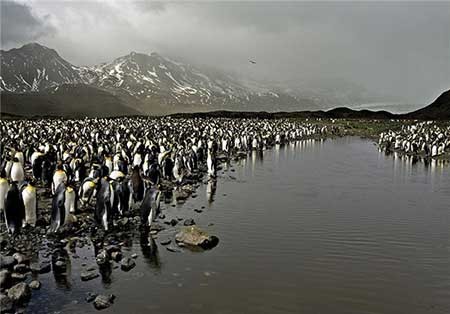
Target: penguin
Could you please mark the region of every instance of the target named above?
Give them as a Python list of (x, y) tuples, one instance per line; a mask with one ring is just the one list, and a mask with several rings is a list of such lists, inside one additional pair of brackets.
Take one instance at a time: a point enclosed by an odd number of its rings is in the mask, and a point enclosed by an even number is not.
[(66, 184), (68, 179), (66, 172), (63, 169), (63, 165), (61, 164), (59, 164), (53, 176), (52, 185), (52, 193), (54, 194), (56, 191), (59, 185), (62, 183)]
[(207, 165), (208, 170), (208, 174), (209, 176), (214, 177), (216, 173), (215, 164), (214, 158), (212, 153), (211, 150), (208, 150)]
[(5, 219), (8, 230), (11, 234), (16, 234), (20, 233), (23, 221), (25, 217), (25, 209), (21, 193), (20, 192), (18, 186), (16, 182), (12, 182), (9, 188), (6, 196), (5, 207)]
[(0, 213), (5, 214), (5, 204), (8, 191), (10, 186), (6, 177), (2, 176), (1, 178), (0, 176)]
[(133, 203), (137, 203), (142, 201), (144, 197), (144, 192), (145, 190), (144, 183), (140, 174), (140, 170), (138, 166), (135, 166), (132, 171), (131, 177), (130, 178), (129, 185), (131, 193), (130, 199), (130, 203), (129, 207), (132, 208)]
[(52, 201), (52, 206), (51, 219), (50, 232), (56, 233), (66, 222), (68, 218), (68, 211), (65, 206), (66, 187), (64, 182), (61, 182), (56, 189)]
[(52, 181), (52, 177), (54, 169), (54, 165), (48, 157), (47, 157), (42, 161), (41, 172), (41, 180), (43, 184), (45, 187), (49, 187), (51, 185)]
[(71, 214), (75, 214), (76, 212), (76, 192), (73, 186), (69, 185), (66, 186), (65, 195), (65, 203), (64, 205), (67, 213)]
[(22, 163), (21, 163), (17, 157), (14, 157), (13, 162), (11, 169), (11, 180), (15, 182), (20, 182), (24, 181), (25, 177), (25, 175)]
[(111, 183), (105, 178), (101, 178), (99, 182), (98, 187), (97, 197), (95, 211), (95, 218), (98, 224), (99, 224), (103, 227), (105, 231), (109, 231), (109, 225), (111, 221), (112, 217), (112, 206), (114, 202), (114, 192)]
[(24, 205), (25, 213), (25, 223), (34, 227), (36, 225), (37, 215), (37, 202), (36, 189), (33, 183), (29, 181), (29, 183), (23, 185), (21, 189), (21, 192)]
[(145, 190), (145, 196), (140, 208), (141, 217), (141, 221), (143, 225), (151, 227), (151, 225), (155, 218), (160, 212), (160, 201), (161, 193), (159, 189), (150, 187)]
[(98, 179), (96, 179), (88, 177), (83, 181), (79, 190), (79, 194), (80, 203), (85, 206), (87, 206), (94, 195), (96, 190), (96, 183)]
[(152, 185), (157, 185), (159, 184), (161, 175), (158, 164), (154, 163), (152, 164), (151, 164), (147, 173), (147, 175)]
[(114, 192), (113, 211), (114, 215), (122, 215), (127, 212), (128, 212), (129, 208), (130, 191), (128, 182), (124, 177), (120, 177), (112, 183)]

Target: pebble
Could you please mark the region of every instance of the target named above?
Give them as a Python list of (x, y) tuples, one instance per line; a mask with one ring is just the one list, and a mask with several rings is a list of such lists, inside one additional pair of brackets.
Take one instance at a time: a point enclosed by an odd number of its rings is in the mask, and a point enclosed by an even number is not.
[(80, 276), (82, 281), (88, 281), (96, 278), (100, 276), (99, 275), (97, 272), (93, 271), (82, 271)]
[(29, 287), (34, 290), (36, 290), (40, 289), (41, 285), (41, 282), (37, 280), (34, 280), (29, 283)]
[(121, 259), (121, 269), (124, 271), (128, 271), (135, 267), (136, 265), (135, 261), (132, 259), (128, 257)]

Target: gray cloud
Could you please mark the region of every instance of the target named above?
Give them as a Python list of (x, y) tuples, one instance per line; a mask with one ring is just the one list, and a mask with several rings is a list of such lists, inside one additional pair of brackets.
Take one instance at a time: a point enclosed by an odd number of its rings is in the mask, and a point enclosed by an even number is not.
[[(427, 103), (450, 85), (450, 3), (352, 2), (207, 2), (89, 1), (49, 1), (27, 0), (29, 6), (22, 6), (47, 18), (57, 30), (41, 37), (40, 42), (58, 50), (63, 57), (78, 65), (91, 64), (108, 61), (132, 51), (148, 53), (155, 51), (174, 59), (221, 68), (245, 76), (267, 81), (286, 82), (290, 85), (324, 84), (330, 81), (352, 82), (377, 93), (398, 96), (392, 99), (416, 103)], [(29, 26), (30, 31), (10, 31), (9, 43), (29, 40), (22, 34), (33, 34), (34, 26)], [(2, 13), (2, 25), (10, 29), (12, 24), (4, 23)], [(257, 65), (250, 64), (247, 59), (256, 59)], [(29, 25), (37, 25), (31, 20)]]
[(2, 46), (6, 45), (22, 43), (36, 40), (44, 36), (48, 36), (54, 34), (55, 30), (48, 22), (47, 18), (45, 16), (41, 18), (34, 15), (30, 6), (10, 1), (1, 1), (0, 5), (1, 19), (1, 40)]

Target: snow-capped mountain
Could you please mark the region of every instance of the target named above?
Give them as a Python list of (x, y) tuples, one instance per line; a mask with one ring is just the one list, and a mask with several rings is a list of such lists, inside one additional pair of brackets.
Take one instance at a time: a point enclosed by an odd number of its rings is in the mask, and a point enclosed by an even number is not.
[(60, 57), (55, 50), (45, 47), (36, 43), (32, 43), (23, 46), (17, 49), (12, 49), (8, 51), (0, 51), (1, 66), (0, 71), (0, 90), (19, 93), (30, 92), (36, 92), (63, 84), (74, 84), (83, 82), (79, 69)]
[(102, 89), (133, 103), (144, 113), (150, 113), (155, 107), (179, 110), (187, 109), (196, 110), (222, 109), (245, 110), (278, 110), (309, 109), (314, 107), (314, 102), (269, 88), (255, 82), (244, 82), (228, 74), (216, 70), (196, 68), (192, 66), (171, 60), (155, 53), (149, 55), (134, 52), (116, 59), (111, 62), (89, 67), (76, 66), (63, 59), (56, 51), (36, 43), (32, 43), (19, 48), (1, 52), (0, 90), (13, 93), (46, 92), (57, 90), (61, 84), (85, 84)]

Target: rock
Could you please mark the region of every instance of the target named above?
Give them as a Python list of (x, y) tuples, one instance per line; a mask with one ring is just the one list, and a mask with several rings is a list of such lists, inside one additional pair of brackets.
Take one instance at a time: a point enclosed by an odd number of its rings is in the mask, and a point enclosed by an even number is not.
[(204, 211), (199, 209), (194, 209), (194, 211), (198, 213), (202, 213)]
[(86, 271), (94, 271), (98, 268), (94, 265), (92, 265), (88, 267), (87, 266)]
[(165, 230), (165, 227), (163, 225), (155, 223), (153, 223), (150, 228), (150, 231), (157, 231), (159, 232)]
[(190, 226), (195, 225), (195, 221), (192, 219), (186, 219), (183, 224), (185, 225), (183, 226)]
[(41, 285), (41, 282), (37, 280), (34, 280), (29, 283), (29, 287), (34, 290), (36, 290), (40, 289)]
[(13, 308), (13, 302), (7, 295), (2, 293), (1, 295), (0, 293), (0, 307), (1, 313), (14, 313)]
[(86, 297), (85, 298), (86, 302), (90, 303), (91, 302), (95, 300), (95, 298), (99, 295), (97, 294), (92, 292), (88, 292)]
[(107, 252), (106, 250), (102, 250), (96, 257), (96, 261), (98, 265), (103, 265), (107, 263), (109, 259), (108, 256)]
[(26, 279), (26, 275), (24, 274), (16, 273), (12, 273), (11, 276), (11, 278), (14, 284), (15, 283), (20, 282), (25, 280)]
[(131, 258), (136, 259), (138, 256), (138, 254), (134, 253), (131, 255)]
[(120, 252), (121, 250), (120, 246), (116, 245), (108, 245), (105, 249), (108, 254), (110, 254), (114, 252)]
[(27, 265), (23, 264), (19, 264), (15, 265), (13, 269), (14, 269), (14, 272), (21, 273), (27, 273), (30, 269)]
[[(41, 274), (47, 273), (51, 271), (51, 265), (50, 261), (43, 261), (45, 262), (41, 262), (37, 267), (37, 272), (39, 272)], [(35, 269), (31, 268), (32, 271), (35, 271), (33, 270)]]
[(29, 258), (27, 257), (23, 254), (19, 253), (15, 253), (14, 255), (13, 253), (13, 257), (17, 262), (17, 264), (29, 263)]
[(96, 278), (100, 276), (99, 275), (96, 271), (82, 271), (80, 276), (82, 281), (88, 281)]
[(9, 288), (11, 284), (11, 273), (6, 269), (4, 269), (0, 271), (0, 288), (3, 289)]
[(22, 282), (15, 285), (8, 290), (8, 297), (16, 304), (21, 304), (25, 303), (30, 300), (31, 294), (31, 290), (29, 286), (25, 283)]
[(158, 216), (159, 219), (165, 219), (166, 216), (164, 214), (160, 213)]
[(136, 265), (135, 261), (132, 259), (128, 257), (121, 259), (121, 269), (124, 271), (128, 271), (135, 267)]
[(175, 238), (178, 243), (182, 243), (189, 246), (198, 246), (204, 249), (210, 249), (214, 247), (218, 244), (219, 240), (217, 237), (208, 235), (207, 233), (201, 230), (201, 229), (194, 225), (195, 226), (186, 227), (182, 228), (179, 233), (177, 233)]
[(114, 262), (119, 262), (122, 258), (122, 253), (120, 252), (113, 252), (111, 255), (112, 260), (116, 261)]
[(171, 245), (169, 246), (166, 247), (166, 248), (168, 251), (177, 253), (182, 252), (181, 250), (176, 247), (175, 247)]
[(5, 269), (3, 268), (11, 269), (11, 271), (13, 267), (16, 263), (16, 261), (14, 257), (12, 256), (2, 256), (4, 255), (0, 256), (0, 268)]
[(94, 307), (98, 310), (106, 309), (107, 308), (111, 306), (115, 298), (114, 295), (104, 296), (106, 295), (98, 295), (94, 300)]
[(171, 239), (164, 239), (166, 240), (162, 240), (161, 239), (160, 244), (166, 246), (164, 245), (169, 245), (171, 243)]

